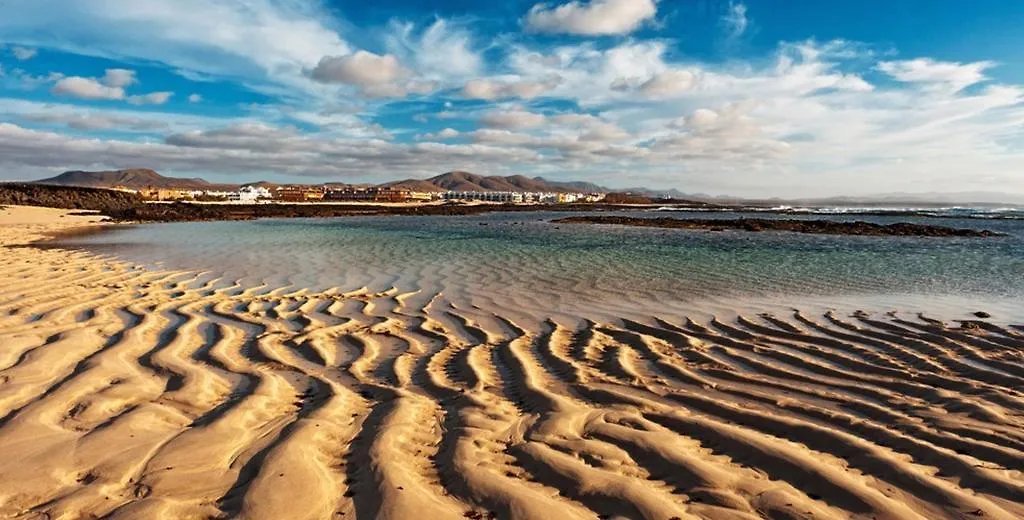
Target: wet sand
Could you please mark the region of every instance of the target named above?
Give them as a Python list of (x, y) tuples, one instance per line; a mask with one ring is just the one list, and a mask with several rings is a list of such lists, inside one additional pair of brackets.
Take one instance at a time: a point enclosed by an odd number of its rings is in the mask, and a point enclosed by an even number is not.
[(14, 518), (557, 518), (848, 518), (907, 519), (1024, 518), (1024, 329), (984, 321), (948, 322), (921, 316), (822, 313), (744, 314), (724, 321), (657, 318), (578, 322), (528, 321), (394, 290), (377, 293), (304, 290), (194, 284), (200, 273), (152, 270), (80, 252), (14, 246), (96, 220), (38, 208), (9, 208), (0, 214), (0, 516)]

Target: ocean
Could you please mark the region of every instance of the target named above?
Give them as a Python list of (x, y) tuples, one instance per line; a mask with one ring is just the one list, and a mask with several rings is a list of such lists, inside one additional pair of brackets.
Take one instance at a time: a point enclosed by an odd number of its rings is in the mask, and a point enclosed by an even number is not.
[[(217, 284), (278, 288), (376, 292), (394, 289), (423, 304), (441, 298), (454, 305), (492, 308), (503, 314), (572, 319), (662, 315), (706, 315), (742, 312), (783, 312), (791, 308), (923, 312), (946, 319), (967, 318), (978, 310), (1010, 322), (1024, 317), (1024, 220), (1001, 218), (945, 218), (904, 215), (878, 216), (821, 212), (793, 218), (908, 222), (999, 231), (1008, 236), (995, 238), (936, 238), (833, 236), (784, 233), (713, 232), (550, 223), (565, 213), (497, 213), (474, 216), (391, 216), (152, 224), (115, 227), (101, 233), (60, 239), (57, 244), (158, 268), (207, 272), (205, 280), (218, 279)], [(763, 213), (687, 212), (694, 218), (766, 217)], [(661, 218), (663, 211), (602, 213)]]

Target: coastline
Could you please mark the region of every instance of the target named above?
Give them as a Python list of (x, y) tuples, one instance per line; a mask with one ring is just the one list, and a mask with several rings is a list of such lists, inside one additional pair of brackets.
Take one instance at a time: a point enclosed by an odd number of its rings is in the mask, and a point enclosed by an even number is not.
[(691, 320), (685, 317), (602, 323), (517, 322), (490, 309), (453, 307), (437, 294), (423, 307), (396, 290), (373, 293), (196, 284), (198, 273), (154, 270), (68, 250), (17, 247), (58, 232), (96, 225), (98, 217), (72, 217), (67, 211), (9, 207), (0, 225), (0, 441), (0, 516), (110, 517), (391, 518), (544, 518), (557, 509), (564, 518), (592, 518), (598, 515), (655, 518), (962, 518), (969, 515), (1008, 519), (1024, 517), (1024, 374), (1020, 374), (1024, 333), (982, 320), (954, 324), (916, 317), (824, 314), (744, 315), (732, 320)]
[(686, 214), (690, 212), (747, 213), (772, 216), (781, 222), (808, 216), (886, 217), (987, 220), (1022, 220), (1024, 215), (1019, 208), (996, 208), (986, 205), (974, 211), (945, 213), (944, 209), (964, 210), (970, 208), (916, 207), (901, 208), (873, 207), (819, 208), (770, 205), (753, 205), (669, 199), (641, 203), (601, 202), (551, 204), (520, 204), (476, 202), (444, 202), (402, 203), (370, 202), (301, 202), (263, 201), (256, 203), (218, 202), (146, 202), (137, 194), (104, 189), (32, 184), (0, 183), (0, 205), (7, 204), (89, 210), (98, 212), (120, 222), (168, 222), (260, 219), (265, 218), (305, 218), (379, 215), (462, 216), (496, 212), (535, 212), (546, 211), (570, 214), (585, 212), (643, 211)]

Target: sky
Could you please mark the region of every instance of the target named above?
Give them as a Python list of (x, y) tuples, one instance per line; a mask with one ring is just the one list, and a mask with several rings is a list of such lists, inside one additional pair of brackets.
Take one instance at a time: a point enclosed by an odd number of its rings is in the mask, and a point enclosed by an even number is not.
[(684, 192), (746, 196), (813, 196), (982, 191), (1024, 195), (1024, 2), (1004, 0), (864, 0), (858, 1), (782, 0), (511, 0), (500, 2), (453, 0), (1, 0), (0, 5), (0, 180), (32, 180), (74, 169), (152, 168), (166, 175), (199, 176), (216, 182), (370, 182), (429, 177), (451, 170), (589, 181), (612, 187), (676, 188)]

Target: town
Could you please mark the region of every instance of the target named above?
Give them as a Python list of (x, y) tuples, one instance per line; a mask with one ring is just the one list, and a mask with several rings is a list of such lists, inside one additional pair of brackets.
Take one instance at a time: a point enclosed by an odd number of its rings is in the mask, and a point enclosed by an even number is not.
[(206, 189), (148, 188), (136, 189), (123, 186), (114, 186), (115, 190), (140, 194), (145, 200), (153, 202), (185, 202), (250, 204), (263, 203), (320, 203), (343, 202), (394, 203), (427, 203), (440, 201), (493, 203), (500, 204), (549, 204), (591, 202), (600, 202), (607, 196), (602, 193), (492, 191), (444, 191), (422, 192), (386, 187), (369, 187), (326, 185), (319, 186), (297, 185), (262, 185), (254, 184), (242, 186), (236, 190)]

